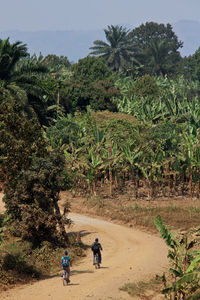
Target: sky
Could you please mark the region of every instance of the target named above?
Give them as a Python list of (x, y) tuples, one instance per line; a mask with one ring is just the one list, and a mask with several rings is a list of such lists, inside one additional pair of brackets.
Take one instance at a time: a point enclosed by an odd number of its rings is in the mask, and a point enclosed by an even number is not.
[(173, 24), (180, 20), (189, 20), (200, 21), (200, 0), (0, 0), (0, 31), (15, 30), (29, 31), (48, 30), (88, 30), (103, 29), (110, 25), (125, 25), (138, 26), (148, 21), (153, 21), (159, 23), (168, 23)]

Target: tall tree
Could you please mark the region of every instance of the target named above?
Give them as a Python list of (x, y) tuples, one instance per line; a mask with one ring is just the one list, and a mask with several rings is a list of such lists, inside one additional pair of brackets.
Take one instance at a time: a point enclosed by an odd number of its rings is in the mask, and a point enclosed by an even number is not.
[(1, 40), (0, 38), (0, 80), (3, 80), (7, 82), (10, 82), (15, 73), (15, 69), (16, 65), (20, 59), (25, 57), (28, 56), (27, 48), (26, 45), (18, 41), (16, 43), (12, 44), (9, 42), (9, 38), (5, 39), (7, 40)]
[(128, 30), (124, 27), (120, 26), (116, 26), (110, 25), (112, 26), (108, 26), (108, 28), (104, 30), (107, 42), (101, 41), (103, 40), (98, 40), (94, 41), (94, 46), (89, 48), (93, 51), (89, 54), (99, 56), (105, 58), (105, 59), (110, 67), (113, 71), (120, 71), (124, 68), (130, 63), (133, 58), (134, 50), (130, 39), (129, 38), (129, 30)]
[(133, 46), (137, 51), (136, 56), (143, 66), (143, 72), (152, 74), (163, 73), (165, 74), (174, 72), (174, 65), (181, 60), (180, 52), (177, 50), (182, 47), (183, 43), (179, 41), (170, 24), (165, 25), (152, 22), (147, 22), (141, 25), (130, 32), (129, 35), (132, 40)]
[(7, 100), (0, 94), (1, 99), (0, 108), (0, 164), (1, 180), (4, 186), (4, 200), (7, 214), (8, 214), (17, 234), (23, 238), (32, 242), (36, 246), (43, 241), (49, 241), (67, 243), (67, 236), (64, 225), (68, 222), (65, 215), (68, 211), (66, 207), (61, 215), (58, 204), (60, 190), (62, 186), (62, 173), (64, 169), (64, 161), (62, 156), (58, 153), (48, 152), (46, 142), (42, 134), (41, 129), (36, 119), (29, 120), (24, 113), (23, 108), (18, 102), (11, 98)]

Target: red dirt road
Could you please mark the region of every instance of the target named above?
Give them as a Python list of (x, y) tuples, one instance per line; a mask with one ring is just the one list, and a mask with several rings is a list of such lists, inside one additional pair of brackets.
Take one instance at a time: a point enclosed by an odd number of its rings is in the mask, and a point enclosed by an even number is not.
[(92, 264), (92, 254), (89, 249), (87, 255), (81, 262), (72, 266), (71, 284), (63, 288), (61, 274), (56, 274), (50, 278), (23, 286), (16, 287), (0, 294), (0, 300), (63, 300), (67, 299), (72, 300), (95, 299), (95, 300), (112, 299), (122, 299), (126, 300), (134, 298), (129, 297), (127, 293), (121, 292), (119, 289), (124, 283), (145, 280), (164, 270), (168, 263), (167, 258), (167, 248), (162, 240), (159, 238), (132, 228), (129, 228), (104, 221), (76, 214), (69, 214), (75, 224), (72, 228), (73, 231), (82, 231), (82, 238), (83, 242), (90, 245), (98, 236), (103, 247), (102, 257), (103, 256), (102, 268), (96, 271)]

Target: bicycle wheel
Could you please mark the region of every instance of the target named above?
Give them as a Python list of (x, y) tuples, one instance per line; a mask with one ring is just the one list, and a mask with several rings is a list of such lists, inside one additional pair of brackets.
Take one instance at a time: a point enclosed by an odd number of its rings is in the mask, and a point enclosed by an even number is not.
[(64, 286), (68, 285), (69, 279), (68, 280), (68, 275), (67, 271), (64, 271), (63, 278), (63, 284)]
[(67, 281), (66, 280), (65, 275), (63, 275), (63, 286), (66, 286), (67, 285)]
[(98, 255), (96, 253), (95, 257), (94, 262), (95, 260), (95, 267), (97, 270), (98, 266)]

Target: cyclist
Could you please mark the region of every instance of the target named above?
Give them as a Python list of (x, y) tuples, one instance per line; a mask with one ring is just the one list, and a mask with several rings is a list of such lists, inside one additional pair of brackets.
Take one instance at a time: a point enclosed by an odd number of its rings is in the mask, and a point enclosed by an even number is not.
[(62, 276), (66, 273), (64, 272), (65, 270), (68, 274), (68, 282), (70, 282), (70, 272), (71, 258), (68, 254), (68, 253), (67, 249), (64, 253), (64, 256), (60, 259), (62, 260), (61, 264), (63, 269), (63, 274)]
[(94, 243), (92, 244), (91, 249), (93, 252), (93, 264), (95, 264), (95, 255), (98, 254), (98, 265), (100, 266), (102, 258), (101, 255), (101, 250), (103, 250), (101, 244), (100, 245), (99, 240), (100, 239), (96, 238)]

